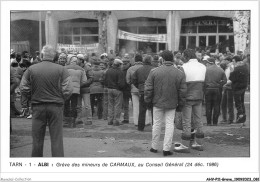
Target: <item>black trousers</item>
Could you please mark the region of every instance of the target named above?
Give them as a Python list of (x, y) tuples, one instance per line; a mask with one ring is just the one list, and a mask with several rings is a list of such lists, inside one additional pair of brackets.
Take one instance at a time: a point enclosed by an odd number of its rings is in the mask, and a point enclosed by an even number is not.
[(245, 108), (244, 101), (245, 89), (241, 89), (243, 90), (235, 91), (234, 92), (234, 98), (235, 104), (237, 111), (237, 116), (240, 115), (245, 115)]
[(145, 126), (146, 114), (146, 112), (148, 108), (151, 109), (152, 115), (152, 121), (153, 119), (153, 111), (152, 107), (148, 107), (150, 106), (144, 101), (144, 94), (140, 94), (139, 97), (139, 111), (138, 124), (138, 128), (139, 130), (143, 130)]
[(207, 124), (211, 124), (212, 120), (212, 111), (213, 113), (213, 125), (217, 125), (218, 121), (218, 119), (220, 112), (220, 104), (221, 94), (220, 89), (216, 88), (217, 89), (206, 89), (205, 94), (206, 108), (206, 112)]
[[(90, 94), (90, 98), (92, 113), (92, 117), (94, 114), (94, 106), (97, 105), (97, 113), (98, 119), (101, 119), (102, 118), (103, 108), (103, 93), (97, 93), (93, 94)], [(94, 102), (97, 101), (96, 103)]]
[(78, 94), (72, 94), (70, 98), (69, 99), (65, 101), (64, 110), (64, 116), (66, 117), (70, 117), (77, 118), (77, 106), (78, 98)]

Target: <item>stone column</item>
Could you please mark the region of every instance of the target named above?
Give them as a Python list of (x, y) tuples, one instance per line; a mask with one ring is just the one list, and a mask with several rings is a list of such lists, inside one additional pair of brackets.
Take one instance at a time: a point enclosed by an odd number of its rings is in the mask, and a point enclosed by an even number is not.
[(249, 23), (247, 18), (235, 18), (237, 17), (239, 17), (239, 11), (236, 11), (234, 17), (235, 15), (235, 17), (233, 20), (233, 24), (234, 38), (235, 50), (235, 54), (236, 54), (238, 50), (242, 50), (244, 52), (246, 49), (247, 42), (248, 24)]
[(107, 43), (108, 45), (107, 52), (111, 51), (109, 50), (114, 50), (115, 53), (116, 48), (116, 44), (118, 28), (118, 20), (114, 13), (112, 11), (111, 13), (108, 17), (107, 24)]
[(59, 28), (57, 19), (56, 19), (54, 14), (52, 13), (54, 12), (48, 11), (47, 10), (45, 21), (45, 30), (46, 40), (46, 44), (51, 45), (56, 49), (57, 48), (58, 38), (58, 28)]
[(181, 28), (181, 19), (178, 11), (169, 11), (166, 19), (167, 33), (167, 38), (168, 50), (174, 51), (178, 51), (179, 49), (180, 34)]

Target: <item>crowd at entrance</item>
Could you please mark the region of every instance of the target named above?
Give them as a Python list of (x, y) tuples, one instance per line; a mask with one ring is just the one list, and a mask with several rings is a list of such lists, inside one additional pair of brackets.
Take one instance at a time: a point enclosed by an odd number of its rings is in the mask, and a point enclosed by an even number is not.
[[(49, 127), (52, 145), (52, 157), (64, 157), (62, 127), (74, 128), (79, 124), (92, 125), (95, 118), (105, 120), (104, 124), (116, 126), (123, 124), (131, 124), (129, 117), (129, 106), (131, 102), (133, 109), (133, 123), (139, 132), (143, 132), (146, 124), (151, 123), (153, 127), (152, 132), (151, 152), (159, 152), (158, 144), (160, 140), (161, 126), (165, 121), (165, 134), (163, 148), (163, 156), (173, 155), (171, 150), (174, 127), (177, 114), (182, 124), (182, 141), (173, 145), (173, 151), (178, 152), (190, 152), (190, 149), (203, 150), (204, 127), (201, 120), (203, 116), (202, 103), (206, 106), (207, 125), (212, 126), (220, 124), (219, 118), (222, 113), (222, 123), (230, 124), (235, 123), (245, 123), (246, 119), (244, 100), (245, 91), (249, 88), (249, 73), (250, 55), (245, 55), (240, 51), (235, 55), (230, 52), (224, 52), (213, 55), (206, 51), (199, 52), (194, 49), (185, 49), (184, 52), (164, 50), (156, 54), (137, 52), (130, 54), (125, 52), (120, 55), (111, 52), (98, 55), (94, 53), (90, 55), (78, 54), (71, 54), (63, 50), (59, 54), (49, 45), (45, 45), (40, 53), (36, 52), (35, 57), (30, 57), (29, 52), (17, 53), (11, 50), (11, 78), (10, 82), (11, 90), (11, 117), (26, 117), (32, 120), (32, 130), (33, 144), (32, 157), (43, 157), (43, 146), (46, 127)], [(22, 107), (21, 111), (16, 108), (15, 103), (19, 94)], [(234, 103), (238, 114), (234, 116)]]

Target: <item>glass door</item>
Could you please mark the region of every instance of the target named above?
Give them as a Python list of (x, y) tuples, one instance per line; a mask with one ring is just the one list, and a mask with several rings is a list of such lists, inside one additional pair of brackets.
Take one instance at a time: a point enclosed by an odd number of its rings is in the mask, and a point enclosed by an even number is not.
[(196, 49), (196, 36), (189, 36), (188, 39), (188, 48), (194, 49), (195, 47)]

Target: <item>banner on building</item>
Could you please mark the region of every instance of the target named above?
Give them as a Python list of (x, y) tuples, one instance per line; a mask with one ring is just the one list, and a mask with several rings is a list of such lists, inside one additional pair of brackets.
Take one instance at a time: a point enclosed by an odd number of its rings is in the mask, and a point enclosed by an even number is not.
[(167, 41), (167, 35), (165, 34), (136, 34), (120, 30), (118, 30), (118, 38), (120, 39), (136, 41), (143, 42), (151, 42), (166, 43)]
[(80, 53), (85, 54), (90, 53), (94, 53), (98, 52), (98, 45), (99, 45), (98, 43), (92, 44), (78, 45), (66, 44), (62, 44), (58, 43), (57, 50), (59, 52), (61, 52), (62, 49), (65, 49), (67, 53)]

